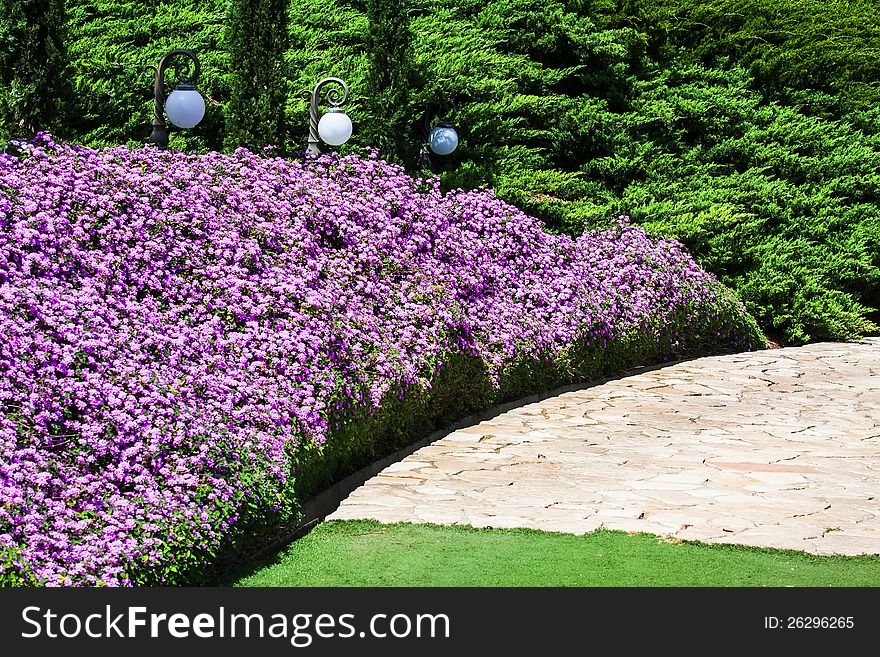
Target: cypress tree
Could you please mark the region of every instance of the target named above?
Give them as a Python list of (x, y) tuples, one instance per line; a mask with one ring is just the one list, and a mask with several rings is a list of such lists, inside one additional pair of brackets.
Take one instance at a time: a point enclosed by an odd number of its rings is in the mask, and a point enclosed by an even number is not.
[(65, 0), (3, 0), (0, 4), (0, 139), (5, 140), (12, 137), (30, 138), (36, 132), (42, 130), (57, 130), (64, 125), (64, 105), (67, 98), (65, 28), (66, 21)]
[(241, 145), (255, 151), (268, 146), (275, 146), (284, 153), (286, 139), (285, 102), (287, 95), (284, 56), (289, 44), (287, 0), (230, 0), (227, 10), (225, 41), (231, 72), (230, 99), (226, 108), (226, 147), (231, 150)]
[(414, 81), (413, 52), (413, 36), (410, 25), (411, 0), (366, 0), (366, 11), (368, 22), (367, 46), (368, 56), (368, 70), (365, 90), (368, 119), (362, 129), (369, 145), (379, 148), (382, 156), (389, 160), (409, 164), (413, 162), (418, 148), (418, 135), (413, 132), (414, 112), (410, 106), (412, 85)]

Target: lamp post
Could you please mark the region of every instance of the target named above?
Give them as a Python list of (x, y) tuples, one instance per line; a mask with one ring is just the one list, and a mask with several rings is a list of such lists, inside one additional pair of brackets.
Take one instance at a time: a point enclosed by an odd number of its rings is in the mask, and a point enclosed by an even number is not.
[[(148, 140), (161, 148), (167, 148), (169, 141), (168, 130), (163, 117), (163, 107), (170, 123), (179, 128), (192, 128), (201, 121), (205, 113), (205, 101), (194, 86), (198, 79), (200, 71), (199, 60), (193, 52), (185, 49), (173, 49), (160, 59), (158, 66), (149, 66), (145, 69), (154, 71), (154, 115), (152, 123), (152, 132)], [(169, 66), (174, 70), (175, 87), (166, 98), (164, 79), (165, 73)]]
[[(320, 154), (319, 139), (330, 145), (336, 146), (346, 143), (351, 136), (353, 128), (351, 120), (340, 107), (348, 100), (348, 87), (344, 81), (335, 77), (328, 77), (319, 81), (312, 91), (305, 90), (301, 93), (302, 97), (310, 103), (310, 119), (308, 147), (307, 152), (311, 154)], [(328, 89), (325, 97), (330, 106), (329, 110), (318, 120), (318, 100), (321, 89), (329, 84), (339, 85)]]
[[(459, 143), (458, 133), (450, 122), (457, 110), (456, 102), (446, 99), (442, 104), (434, 103), (429, 104), (424, 116), (423, 137), (423, 143), (420, 153), (419, 166), (431, 166), (430, 152), (443, 156), (448, 155), (455, 151)], [(436, 114), (438, 118), (437, 124), (432, 127), (432, 118)]]

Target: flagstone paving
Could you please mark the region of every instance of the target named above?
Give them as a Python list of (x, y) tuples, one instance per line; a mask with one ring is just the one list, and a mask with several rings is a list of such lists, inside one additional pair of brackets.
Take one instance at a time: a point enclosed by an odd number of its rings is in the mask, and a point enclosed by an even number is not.
[(506, 412), (486, 421), (453, 432), (387, 468), (352, 493), (328, 519), (365, 519), (471, 525), (477, 527), (522, 527), (580, 534), (600, 528), (651, 533), (676, 539), (796, 549), (818, 554), (880, 554), (880, 338), (851, 343), (830, 343), (696, 359), (560, 395)]

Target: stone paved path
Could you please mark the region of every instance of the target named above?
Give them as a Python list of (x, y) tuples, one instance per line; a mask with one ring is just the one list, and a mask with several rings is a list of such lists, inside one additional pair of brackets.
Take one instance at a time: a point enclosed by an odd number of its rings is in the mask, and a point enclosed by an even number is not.
[(389, 467), (352, 493), (328, 519), (372, 518), (384, 522), (405, 521), (499, 527), (523, 527), (580, 534), (600, 528), (650, 533), (682, 539), (797, 549), (819, 554), (880, 554), (880, 338), (845, 344), (829, 343), (693, 360), (561, 395), (498, 415), (493, 419), (454, 432)]

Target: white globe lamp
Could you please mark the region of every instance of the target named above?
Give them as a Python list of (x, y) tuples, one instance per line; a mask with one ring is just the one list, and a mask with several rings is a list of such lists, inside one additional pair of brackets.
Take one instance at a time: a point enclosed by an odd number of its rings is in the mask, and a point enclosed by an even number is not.
[(200, 93), (192, 85), (181, 84), (174, 89), (166, 100), (165, 109), (169, 121), (178, 128), (186, 129), (194, 127), (201, 121), (205, 114), (205, 102)]
[(331, 107), (321, 118), (318, 124), (318, 132), (322, 141), (332, 146), (338, 146), (347, 142), (352, 135), (353, 127), (352, 123), (350, 119), (340, 107)]

